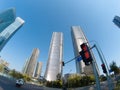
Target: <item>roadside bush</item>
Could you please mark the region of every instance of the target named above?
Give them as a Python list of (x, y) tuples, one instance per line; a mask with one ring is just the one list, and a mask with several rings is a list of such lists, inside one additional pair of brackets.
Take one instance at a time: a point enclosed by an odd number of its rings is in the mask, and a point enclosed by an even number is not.
[(62, 88), (62, 81), (60, 80), (56, 80), (58, 81), (47, 81), (46, 84), (47, 87), (60, 88)]

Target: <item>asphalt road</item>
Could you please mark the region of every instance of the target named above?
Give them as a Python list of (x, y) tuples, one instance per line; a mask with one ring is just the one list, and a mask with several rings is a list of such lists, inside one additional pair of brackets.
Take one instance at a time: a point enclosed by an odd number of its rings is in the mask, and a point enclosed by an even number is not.
[(44, 90), (43, 87), (38, 86), (30, 84), (26, 84), (21, 87), (19, 87), (19, 88), (15, 86), (15, 81), (13, 80), (11, 80), (5, 77), (0, 76), (0, 90)]
[[(13, 80), (11, 80), (5, 77), (0, 76), (0, 90), (61, 90), (63, 89), (59, 89), (44, 87), (36, 86), (36, 85), (24, 83), (26, 84), (24, 85), (23, 86), (19, 88), (15, 86), (15, 81)], [(79, 87), (81, 88), (71, 89), (72, 90), (95, 90), (95, 86), (93, 84), (93, 86)], [(101, 85), (101, 90), (108, 90), (107, 82), (102, 82)]]

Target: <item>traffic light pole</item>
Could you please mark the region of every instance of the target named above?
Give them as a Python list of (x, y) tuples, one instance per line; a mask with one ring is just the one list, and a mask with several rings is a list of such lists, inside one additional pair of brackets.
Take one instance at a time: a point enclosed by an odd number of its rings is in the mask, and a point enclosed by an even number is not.
[(94, 75), (95, 73), (96, 85), (96, 90), (101, 90), (100, 85), (99, 79), (95, 65), (95, 63), (96, 63), (94, 59), (93, 58), (92, 64), (91, 64), (93, 69)]
[[(101, 90), (100, 85), (99, 78), (95, 65), (96, 64), (95, 59), (93, 59), (92, 64), (93, 71), (95, 75), (96, 83), (96, 90)], [(81, 56), (79, 55), (74, 58), (64, 63), (65, 64), (66, 64), (74, 60), (79, 57)], [(95, 48), (93, 47), (89, 49)]]
[[(97, 46), (96, 45), (95, 43), (92, 48), (94, 48), (95, 47), (97, 51), (99, 56), (102, 63), (103, 65), (104, 63), (105, 67), (106, 67), (104, 60)], [(106, 73), (108, 84), (109, 90), (112, 90), (111, 80), (110, 79), (108, 71), (108, 67), (107, 69), (107, 73)]]
[[(93, 59), (92, 61), (92, 65), (91, 63), (95, 77), (96, 83), (96, 90), (101, 90), (99, 78), (96, 68), (96, 62), (94, 57), (93, 54), (91, 54)], [(91, 47), (90, 50), (93, 48), (95, 47)]]
[(81, 56), (79, 55), (70, 60), (64, 63), (65, 64), (66, 64), (74, 60), (79, 57)]

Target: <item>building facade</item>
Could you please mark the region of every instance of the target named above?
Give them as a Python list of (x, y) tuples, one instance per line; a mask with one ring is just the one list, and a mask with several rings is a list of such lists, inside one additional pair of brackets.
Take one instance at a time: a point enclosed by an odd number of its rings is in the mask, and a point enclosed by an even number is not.
[(12, 23), (14, 22), (16, 18), (15, 9), (16, 8), (9, 8), (11, 9), (6, 9), (6, 10), (0, 13), (0, 33), (7, 27)]
[(41, 73), (42, 69), (42, 62), (37, 62), (35, 73), (35, 76), (33, 77), (40, 78)]
[(22, 69), (22, 73), (25, 74), (26, 74), (28, 66), (30, 59), (28, 58), (25, 62), (23, 68)]
[(63, 53), (63, 33), (59, 32), (53, 32), (53, 33), (50, 46), (49, 50), (49, 54), (46, 68), (45, 75), (45, 79), (49, 81), (53, 81), (57, 80), (57, 75), (59, 75), (57, 74), (62, 75), (62, 67)]
[[(31, 77), (34, 77), (35, 68), (37, 63), (37, 59), (39, 55), (39, 49), (38, 48), (34, 48), (31, 56), (29, 60), (29, 61), (26, 62), (27, 67), (26, 68), (26, 74)], [(28, 64), (27, 65), (27, 63), (28, 63)]]
[(10, 39), (20, 28), (24, 23), (24, 20), (19, 17), (16, 18), (15, 15), (14, 11), (15, 12), (13, 8), (11, 9), (9, 9), (5, 11), (1, 14), (0, 15), (0, 52), (6, 44)]
[(5, 65), (3, 66), (9, 67), (9, 63), (1, 58), (0, 59), (0, 64)]
[[(75, 57), (79, 55), (79, 53), (81, 50), (80, 45), (83, 43), (89, 42), (88, 41), (85, 36), (82, 30), (79, 26), (72, 26), (71, 31), (71, 35), (73, 44), (74, 52)], [(87, 66), (86, 67), (82, 59), (81, 61), (75, 60), (76, 66), (76, 72), (80, 74), (82, 73), (93, 74), (92, 66), (91, 65)]]

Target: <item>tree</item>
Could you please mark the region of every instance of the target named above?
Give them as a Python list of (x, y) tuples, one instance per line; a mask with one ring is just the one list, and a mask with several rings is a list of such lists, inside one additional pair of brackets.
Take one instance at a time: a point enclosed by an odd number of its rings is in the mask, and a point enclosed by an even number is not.
[(67, 81), (67, 87), (81, 87), (90, 85), (95, 82), (95, 80), (94, 76), (90, 75), (92, 76), (83, 76), (73, 75), (75, 76), (70, 76)]
[(110, 65), (110, 69), (115, 72), (113, 73), (116, 75), (120, 73), (119, 67), (117, 66), (115, 61), (113, 61)]
[(57, 88), (61, 88), (62, 86), (62, 81), (61, 80), (57, 80), (55, 81), (47, 81), (46, 84), (47, 87)]
[(30, 81), (31, 79), (28, 75), (20, 73), (21, 72), (18, 72), (14, 69), (10, 71), (9, 74), (10, 75), (15, 78), (17, 79), (22, 78), (26, 81)]
[(4, 70), (4, 65), (2, 64), (0, 64), (0, 72), (3, 72)]
[(25, 81), (31, 81), (31, 78), (26, 74), (24, 74), (23, 77)]

